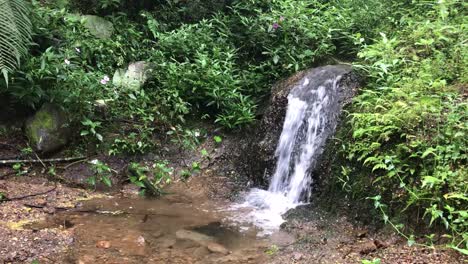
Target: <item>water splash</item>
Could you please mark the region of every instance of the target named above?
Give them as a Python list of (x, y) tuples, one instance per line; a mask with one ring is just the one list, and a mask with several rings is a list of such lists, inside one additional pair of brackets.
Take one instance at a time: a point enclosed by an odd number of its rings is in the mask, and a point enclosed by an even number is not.
[(343, 68), (323, 67), (311, 72), (296, 86), (291, 91), (288, 97), (288, 105), (283, 128), (275, 154), (277, 158), (276, 168), (271, 180), (268, 190), (252, 189), (246, 194), (242, 203), (233, 205), (232, 210), (249, 210), (235, 220), (239, 222), (250, 222), (263, 230), (262, 234), (269, 234), (277, 229), (284, 221), (282, 215), (289, 210), (307, 202), (311, 195), (312, 178), (310, 176), (311, 171), (315, 168), (317, 159), (322, 153), (327, 138), (334, 132), (336, 125), (336, 120), (341, 108), (339, 100), (339, 83), (342, 76), (347, 71)]

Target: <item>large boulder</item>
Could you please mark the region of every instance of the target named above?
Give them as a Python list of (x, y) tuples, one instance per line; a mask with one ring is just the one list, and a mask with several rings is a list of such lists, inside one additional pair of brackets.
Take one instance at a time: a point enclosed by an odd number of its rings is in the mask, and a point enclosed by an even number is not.
[(121, 87), (128, 90), (136, 90), (140, 89), (150, 76), (152, 69), (151, 64), (143, 61), (138, 61), (129, 64), (126, 70), (120, 69), (116, 70), (113, 77), (113, 84), (118, 87)]
[(105, 19), (101, 17), (93, 15), (84, 15), (83, 18), (84, 22), (84, 26), (88, 29), (91, 34), (96, 37), (102, 39), (108, 39), (112, 36), (114, 29), (112, 22), (108, 21)]
[[(288, 104), (288, 96), (292, 88), (306, 82), (322, 81), (327, 76), (341, 75), (342, 77), (337, 85), (339, 90), (338, 94), (341, 107), (350, 101), (358, 87), (359, 83), (357, 76), (353, 73), (351, 67), (343, 65), (334, 65), (319, 67), (299, 72), (288, 78), (279, 82), (273, 86), (270, 100), (264, 112), (260, 123), (251, 134), (254, 135), (248, 141), (247, 147), (243, 149), (238, 162), (238, 168), (242, 174), (246, 175), (257, 185), (267, 186), (270, 178), (274, 172), (277, 158), (275, 152), (282, 130)], [(338, 110), (337, 117), (340, 114)]]
[(25, 128), (26, 136), (28, 137), (30, 146), (36, 151), (40, 153), (49, 153), (57, 150), (67, 144), (69, 140), (70, 134), (69, 120), (66, 114), (62, 108), (56, 105), (47, 103), (42, 106), (33, 116), (26, 121)]

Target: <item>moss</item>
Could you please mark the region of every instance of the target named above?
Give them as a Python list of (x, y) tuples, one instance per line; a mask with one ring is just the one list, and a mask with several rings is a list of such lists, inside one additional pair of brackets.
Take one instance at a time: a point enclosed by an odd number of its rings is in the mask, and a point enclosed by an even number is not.
[(55, 129), (54, 121), (52, 115), (46, 111), (39, 111), (35, 116), (30, 125), (28, 128), (27, 134), (31, 141), (35, 144), (39, 142), (40, 140), (38, 131), (43, 130), (41, 129), (50, 130), (48, 131)]

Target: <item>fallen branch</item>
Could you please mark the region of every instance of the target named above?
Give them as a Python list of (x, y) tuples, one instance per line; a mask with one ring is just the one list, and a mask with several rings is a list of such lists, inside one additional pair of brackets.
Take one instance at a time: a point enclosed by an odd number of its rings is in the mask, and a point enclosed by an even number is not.
[(111, 211), (95, 209), (83, 209), (72, 207), (58, 207), (43, 205), (37, 205), (25, 203), (23, 205), (30, 208), (40, 209), (47, 208), (52, 208), (58, 211), (66, 212), (71, 213), (88, 213), (93, 214), (116, 215), (140, 215), (144, 216), (145, 221), (147, 221), (149, 216), (155, 216), (172, 217), (176, 218), (181, 216), (174, 214), (152, 213), (142, 212), (144, 213), (134, 212), (127, 212), (118, 210), (116, 211)]
[(45, 195), (54, 191), (57, 187), (57, 185), (56, 185), (51, 189), (43, 192), (26, 195), (17, 197), (9, 198), (10, 197), (5, 197), (1, 200), (0, 201), (1, 202), (11, 201), (15, 201), (24, 199), (37, 196)]
[(42, 159), (20, 159), (4, 160), (0, 160), (0, 165), (12, 164), (21, 163), (35, 163), (54, 162), (64, 162), (82, 160), (87, 159), (87, 157), (83, 156), (79, 157), (74, 157), (62, 158)]

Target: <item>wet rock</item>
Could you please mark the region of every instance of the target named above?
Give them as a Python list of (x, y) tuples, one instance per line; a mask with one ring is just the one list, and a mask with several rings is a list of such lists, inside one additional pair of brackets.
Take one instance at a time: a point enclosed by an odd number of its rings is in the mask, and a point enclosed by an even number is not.
[(176, 233), (176, 238), (182, 240), (189, 240), (205, 246), (206, 244), (210, 242), (214, 242), (214, 238), (194, 231), (184, 230), (178, 230)]
[(113, 24), (105, 19), (101, 17), (93, 15), (85, 15), (84, 17), (83, 15), (84, 22), (84, 26), (88, 29), (91, 34), (98, 38), (103, 39), (108, 39), (111, 37), (114, 30)]
[[(249, 140), (246, 148), (242, 150), (238, 163), (238, 170), (246, 174), (258, 185), (266, 185), (274, 172), (276, 162), (275, 151), (282, 130), (288, 103), (288, 96), (291, 90), (298, 85), (306, 83), (312, 84), (334, 75), (341, 75), (342, 77), (338, 84), (339, 90), (336, 96), (339, 96), (339, 105), (341, 106), (349, 102), (359, 85), (356, 77), (352, 72), (351, 67), (343, 65), (334, 65), (315, 68), (300, 72), (284, 80), (279, 82), (273, 86), (270, 100), (262, 114), (263, 116), (259, 125), (251, 134), (253, 135)], [(326, 128), (328, 135), (333, 132), (335, 124), (329, 123)], [(326, 113), (340, 116), (341, 108), (335, 113)]]
[(187, 230), (180, 230), (175, 233), (178, 240), (186, 240), (191, 241), (199, 245), (204, 246), (211, 252), (216, 253), (225, 254), (229, 254), (229, 252), (225, 247), (220, 244), (216, 242), (214, 238), (198, 232)]
[(202, 258), (207, 255), (211, 253), (210, 252), (206, 247), (202, 246), (197, 248), (193, 251), (192, 255), (197, 258)]
[(172, 247), (176, 244), (176, 240), (172, 238), (162, 237), (164, 238), (158, 239), (158, 240), (157, 244), (162, 248), (174, 248)]
[(40, 153), (49, 153), (59, 149), (68, 143), (70, 136), (69, 120), (67, 115), (61, 107), (53, 104), (44, 104), (34, 115), (25, 122), (25, 132), (31, 146), (34, 150)]
[(363, 254), (368, 254), (374, 251), (378, 248), (374, 242), (375, 241), (366, 241), (366, 242), (359, 244), (356, 246), (355, 251), (360, 252), (358, 253), (365, 255)]
[(229, 254), (229, 251), (223, 246), (217, 243), (211, 242), (210, 242), (206, 244), (207, 249), (211, 252), (216, 253), (225, 254), (223, 255)]

